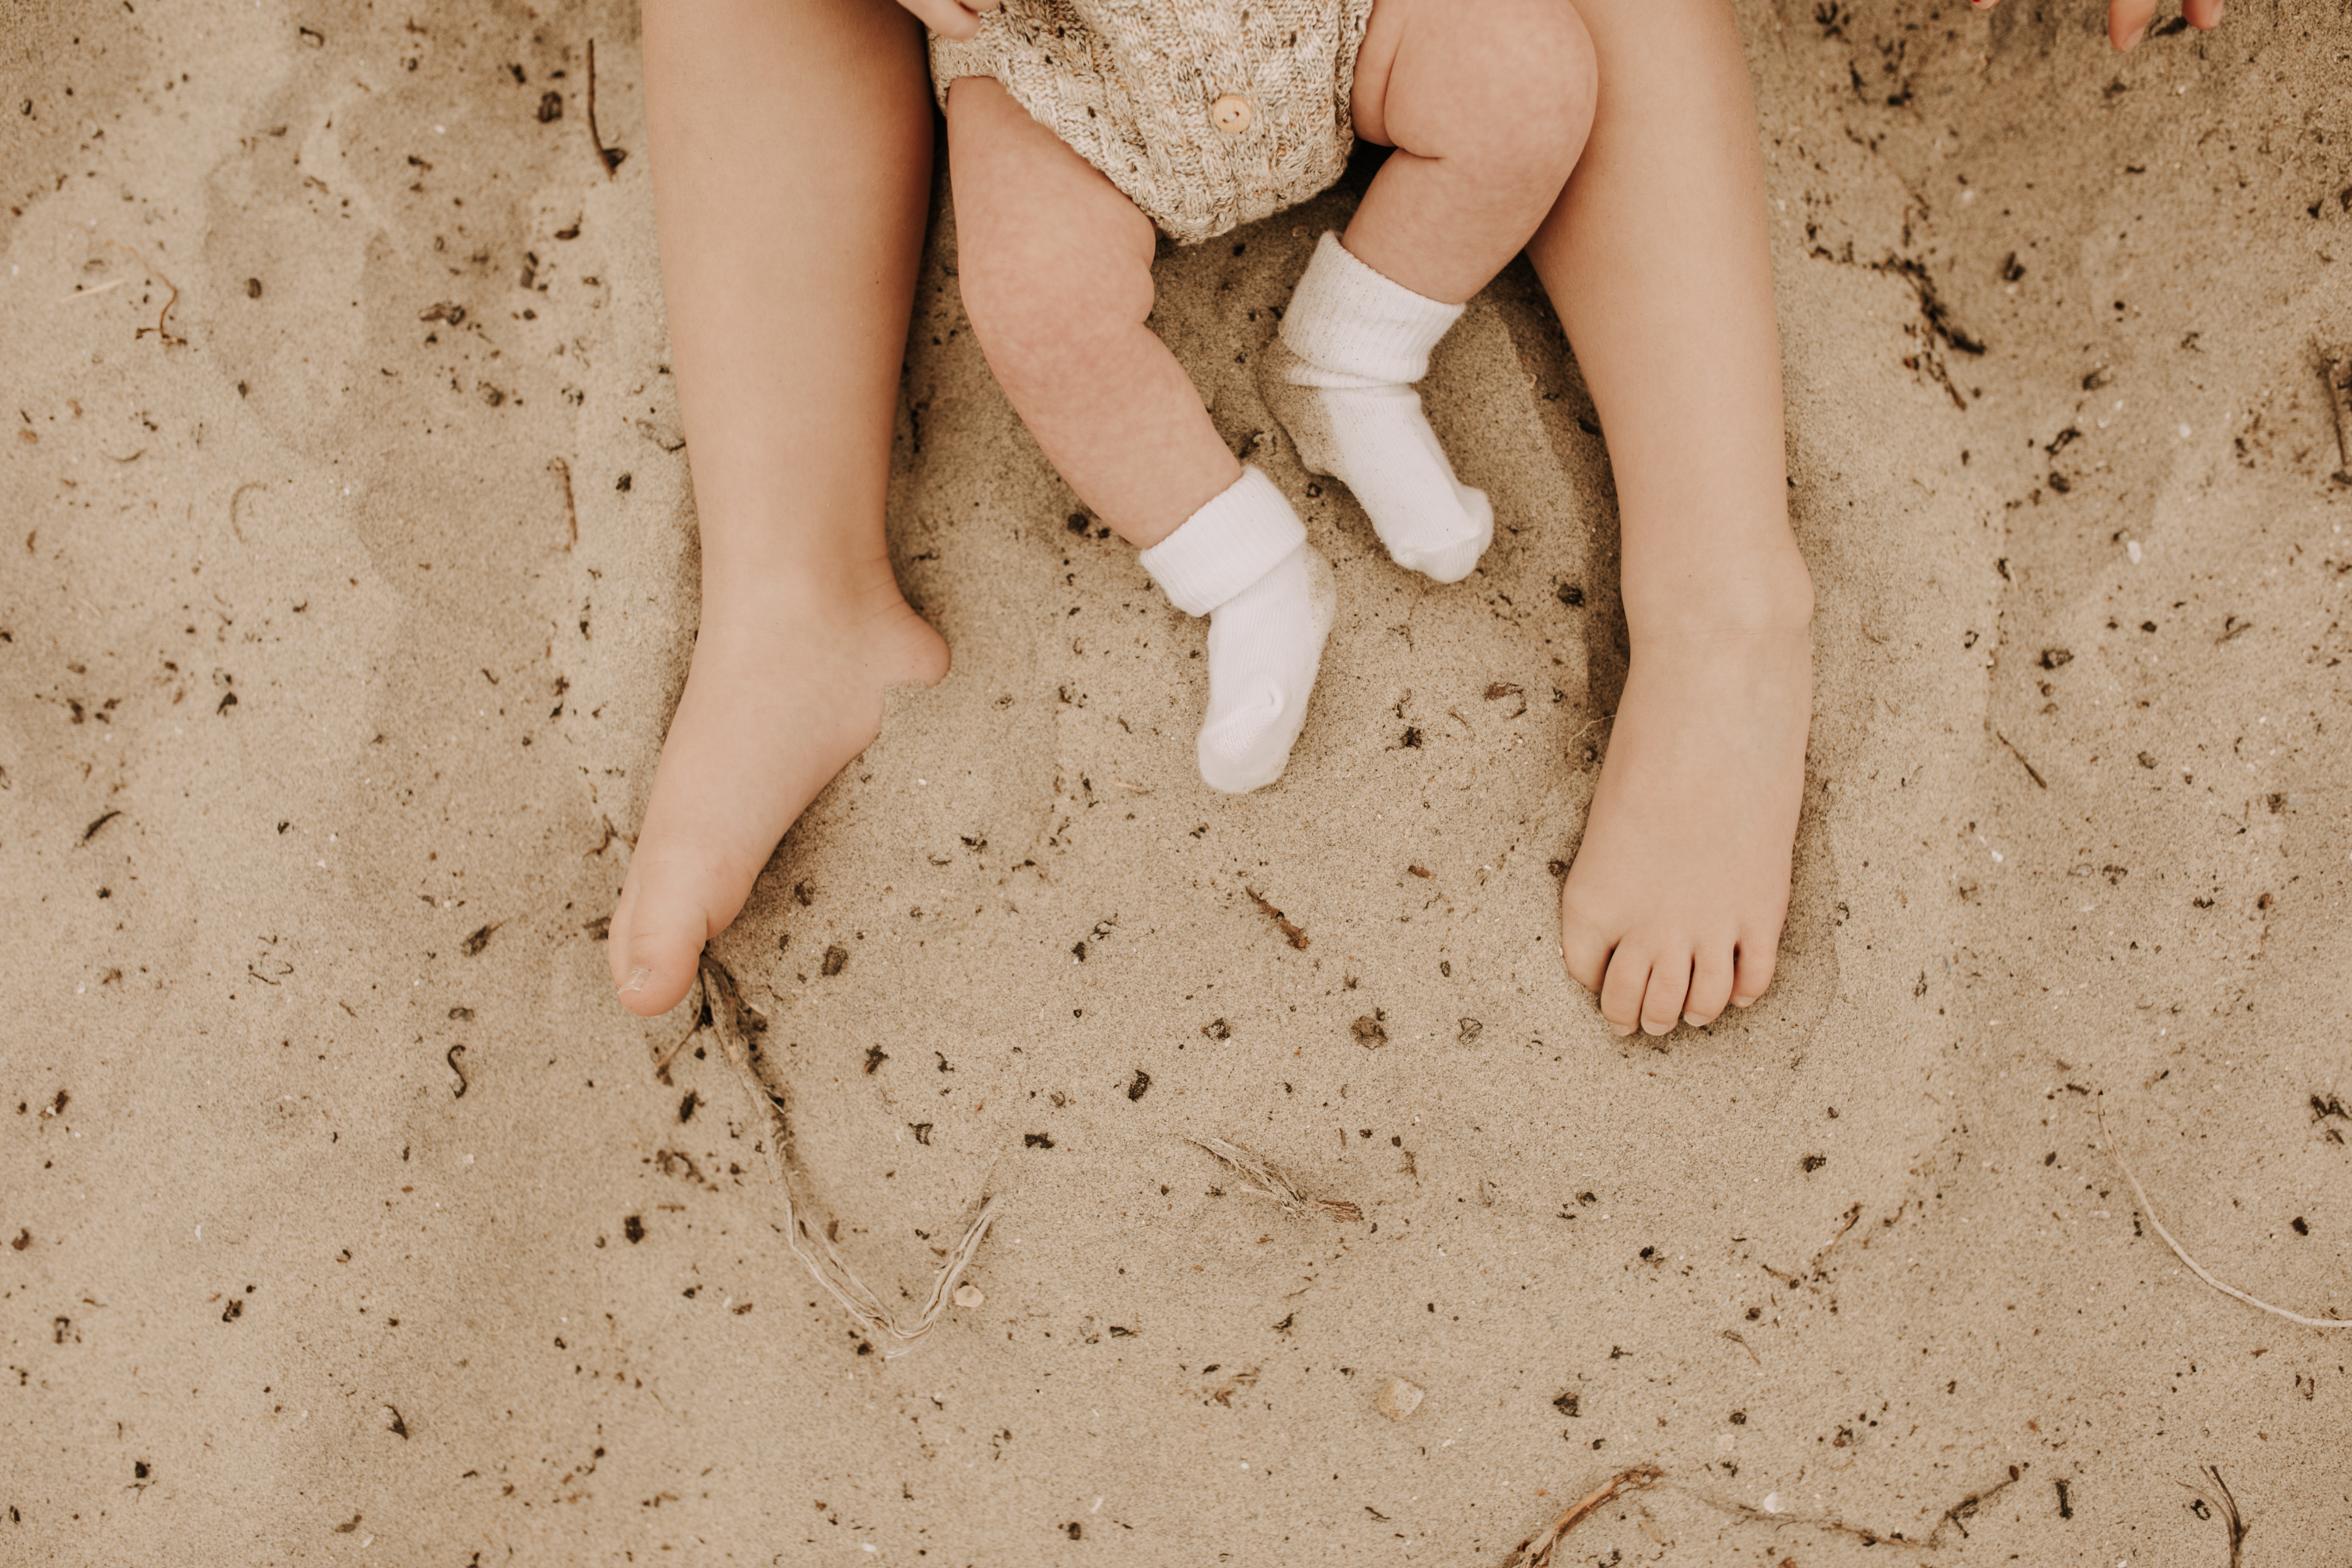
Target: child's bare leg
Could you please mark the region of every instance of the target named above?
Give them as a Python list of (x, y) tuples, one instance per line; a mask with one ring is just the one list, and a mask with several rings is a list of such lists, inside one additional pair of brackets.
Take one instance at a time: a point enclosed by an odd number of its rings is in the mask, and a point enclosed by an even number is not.
[(1129, 198), (988, 78), (962, 78), (950, 84), (947, 112), (961, 290), (975, 333), (1004, 393), (1071, 488), (1125, 540), (1143, 550), (1142, 563), (1181, 609), (1212, 617), (1208, 638), (1209, 709), (1197, 742), (1202, 778), (1224, 792), (1254, 790), (1279, 777), (1304, 718), (1335, 602), (1328, 569), (1280, 491), (1254, 468), (1245, 472), (1218, 436), (1189, 376), (1146, 322), (1152, 305), (1153, 226)]
[(1221, 440), (1188, 374), (1150, 327), (1156, 234), (1151, 222), (1107, 178), (1034, 118), (992, 79), (963, 78), (950, 85), (947, 113), (961, 288), (978, 339), (1004, 393), (1066, 481), (1120, 537), (1139, 549), (1156, 545), (1205, 503), (1241, 478), (1241, 465)]
[(898, 376), (928, 199), (931, 121), (920, 36), (909, 16), (887, 0), (646, 0), (643, 29), (656, 204), (675, 374), (688, 434), (702, 550), (701, 630), (609, 937), (608, 958), (625, 1006), (647, 1016), (671, 1007), (691, 986), (701, 946), (732, 921), (779, 840), (812, 797), (877, 733), (887, 685), (936, 682), (947, 671), (947, 648), (899, 595), (886, 553), (883, 510)]
[(1726, 1003), (1751, 1004), (1769, 982), (1787, 905), (1792, 840), (1801, 805), (1811, 696), (1811, 583), (1787, 521), (1781, 392), (1759, 137), (1738, 30), (1721, 0), (1577, 0), (1599, 58), (1601, 105), (1584, 157), (1529, 252), (1570, 337), (1607, 437), (1621, 510), (1622, 595), (1633, 651), (1581, 847), (1562, 888), (1563, 958), (1620, 1034), (1711, 1021)]
[(1266, 405), (1291, 437), (1302, 466), (1346, 483), (1397, 563), (1446, 584), (1467, 576), (1492, 539), (1493, 508), (1484, 493), (1461, 484), (1427, 422), (1414, 385), (1425, 373), (1428, 354), (1475, 291), (1523, 247), (1557, 200), (1591, 123), (1594, 89), (1591, 51), (1576, 15), (1564, 0), (1378, 0), (1357, 59), (1350, 110), (1361, 135), (1397, 147), (1377, 175), (1342, 239), (1328, 236), (1318, 245), (1257, 371)]
[(1377, 0), (1359, 55), (1349, 105), (1357, 131), (1366, 140), (1395, 148), (1378, 172), (1341, 239), (1349, 253), (1387, 278), (1433, 300), (1456, 305), (1469, 300), (1525, 247), (1556, 203), (1581, 153), (1594, 113), (1595, 78), (1592, 50), (1576, 12), (1565, 0)]

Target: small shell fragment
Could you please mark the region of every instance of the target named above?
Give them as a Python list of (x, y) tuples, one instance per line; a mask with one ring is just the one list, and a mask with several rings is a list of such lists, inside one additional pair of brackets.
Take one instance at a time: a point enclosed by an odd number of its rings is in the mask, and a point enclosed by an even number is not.
[(1423, 1399), (1424, 1392), (1421, 1387), (1402, 1378), (1391, 1378), (1382, 1388), (1376, 1401), (1376, 1408), (1391, 1421), (1401, 1421), (1413, 1411)]
[(985, 1294), (977, 1284), (967, 1281), (959, 1286), (953, 1293), (953, 1302), (959, 1307), (968, 1309), (976, 1308), (983, 1304), (986, 1299)]

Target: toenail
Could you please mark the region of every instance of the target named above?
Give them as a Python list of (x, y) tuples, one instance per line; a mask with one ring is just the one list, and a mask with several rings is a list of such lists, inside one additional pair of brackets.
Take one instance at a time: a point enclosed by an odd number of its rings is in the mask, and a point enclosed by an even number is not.
[(1614, 1034), (1621, 1038), (1628, 1037), (1634, 1033), (1634, 1026), (1630, 1025), (1619, 1025), (1612, 1022), (1610, 1026)]
[(1704, 1027), (1707, 1020), (1703, 1019), (1694, 1013), (1686, 1013), (1684, 1016), (1684, 1023), (1696, 1027)]
[(625, 983), (619, 987), (619, 993), (624, 994), (643, 991), (653, 972), (649, 966), (637, 966), (632, 970)]

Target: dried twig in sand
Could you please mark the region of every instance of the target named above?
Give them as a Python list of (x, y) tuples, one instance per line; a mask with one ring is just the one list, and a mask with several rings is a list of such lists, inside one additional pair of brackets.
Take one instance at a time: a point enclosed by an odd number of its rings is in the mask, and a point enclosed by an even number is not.
[(669, 1074), (670, 1068), (684, 1045), (691, 1041), (703, 1026), (698, 1018), (694, 1027), (669, 1046), (658, 1051), (654, 1059), (654, 1071), (656, 1079), (666, 1087), (672, 1083)]
[(181, 295), (178, 287), (135, 249), (112, 239), (100, 239), (100, 244), (121, 252), (136, 261), (146, 273), (163, 284), (169, 291), (169, 297), (160, 310), (155, 325), (150, 328), (140, 328), (134, 333), (134, 338), (142, 337), (151, 331), (155, 333), (164, 347), (186, 346), (187, 339), (171, 331), (167, 324), (169, 316)]
[[(1899, 1533), (1854, 1525), (1832, 1515), (1801, 1515), (1720, 1500), (1694, 1489), (1669, 1482), (1673, 1489), (1722, 1512), (1748, 1521), (1780, 1525), (1796, 1525), (1854, 1536), (1868, 1545), (1891, 1545), (1915, 1550), (1936, 1550), (1948, 1525), (1967, 1535), (1966, 1521), (2019, 1479), (2020, 1472), (2012, 1466), (2008, 1476), (1994, 1484), (1967, 1496), (1943, 1512), (1933, 1531), (1921, 1540), (1911, 1540)], [(1777, 1500), (1768, 1495), (1767, 1503)]]
[(2352, 345), (2321, 351), (2321, 365), (2334, 416), (2342, 466), (2337, 477), (2340, 480), (2352, 477)]
[(1675, 1488), (1707, 1506), (1743, 1520), (1777, 1525), (1795, 1525), (1853, 1535), (1868, 1545), (1886, 1544), (1923, 1551), (1933, 1543), (1933, 1535), (1927, 1541), (1914, 1542), (1895, 1534), (1885, 1533), (1867, 1527), (1855, 1526), (1832, 1516), (1812, 1516), (1774, 1511), (1743, 1503), (1727, 1501), (1687, 1488)]
[(1589, 721), (1570, 737), (1568, 744), (1571, 747), (1591, 730), (1597, 726), (1612, 721), (1616, 714), (1613, 710), (1610, 713), (1600, 715)]
[(557, 475), (562, 484), (567, 516), (567, 549), (576, 546), (578, 536), (577, 513), (571, 472), (568, 462), (561, 457), (550, 458), (547, 467), (548, 470)]
[(2270, 1314), (2302, 1326), (2327, 1329), (2352, 1329), (2352, 1321), (2306, 1317), (2272, 1305), (2218, 1279), (2189, 1256), (2156, 1216), (2142, 1185), (2108, 1132), (2104, 1115), (2104, 1094), (2096, 1103), (2098, 1125), (2108, 1152), (2126, 1177), (2137, 1197), (2141, 1213), (2168, 1246), (2194, 1274), (2215, 1289)]
[(1662, 1482), (1664, 1473), (1656, 1466), (1644, 1464), (1623, 1470), (1563, 1512), (1548, 1529), (1520, 1542), (1505, 1563), (1504, 1568), (1549, 1568), (1555, 1546), (1567, 1532), (1622, 1492), (1647, 1489)]
[(1188, 1139), (1238, 1173), (1258, 1184), (1241, 1188), (1244, 1193), (1266, 1197), (1295, 1215), (1311, 1208), (1342, 1221), (1360, 1221), (1363, 1212), (1353, 1203), (1339, 1199), (1310, 1197), (1303, 1194), (1279, 1169), (1248, 1149), (1220, 1140)]
[(2020, 763), (2038, 787), (2045, 790), (2049, 787), (2044, 778), (2016, 745), (2008, 740), (2006, 736), (1996, 731), (1995, 736)]
[(1244, 890), (1264, 912), (1273, 920), (1293, 949), (1303, 951), (1309, 945), (1309, 940), (1303, 928), (1287, 919), (1282, 911), (1254, 889), (1245, 887)]
[(1819, 1275), (1824, 1259), (1855, 1226), (1862, 1215), (1864, 1205), (1856, 1200), (1842, 1216), (1842, 1222), (1831, 1239), (1815, 1254), (1808, 1267), (1811, 1273)]
[[(762, 1081), (750, 1056), (740, 1021), (742, 1004), (735, 978), (722, 963), (706, 954), (701, 963), (701, 977), (712, 1027), (753, 1105), (755, 1121), (767, 1130), (764, 1140), (783, 1211), (782, 1231), (793, 1255), (865, 1331), (899, 1343), (884, 1352), (887, 1357), (902, 1353), (929, 1331), (941, 1315), (960, 1278), (989, 1229), (1003, 1200), (992, 1195), (938, 1269), (919, 1316), (902, 1326), (840, 1256), (829, 1236), (814, 1238), (797, 1213), (793, 1199), (793, 1140), (786, 1097)], [(812, 1240), (822, 1241), (823, 1258), (814, 1249)]]
[(2229, 1568), (2241, 1568), (2243, 1542), (2251, 1528), (2242, 1519), (2232, 1494), (2214, 1465), (2200, 1466), (2200, 1473), (2209, 1479), (2220, 1495), (2216, 1497), (2187, 1482), (2180, 1483), (2221, 1515), (2229, 1531)]
[(595, 43), (591, 37), (586, 45), (585, 113), (593, 144), (608, 180), (616, 177), (617, 168), (626, 155), (625, 151), (616, 147), (608, 147), (603, 141), (597, 126), (595, 102)]

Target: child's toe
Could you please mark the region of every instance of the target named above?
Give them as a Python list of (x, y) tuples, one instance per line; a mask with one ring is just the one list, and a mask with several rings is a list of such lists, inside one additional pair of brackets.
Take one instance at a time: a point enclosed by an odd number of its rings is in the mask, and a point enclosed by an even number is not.
[(1614, 941), (1596, 927), (1569, 912), (1563, 911), (1561, 953), (1568, 974), (1587, 991), (1599, 995), (1610, 963)]
[(1775, 931), (1754, 938), (1744, 935), (1738, 945), (1735, 979), (1731, 998), (1734, 1004), (1743, 1007), (1752, 1005), (1769, 987), (1776, 968), (1779, 932)]
[(625, 883), (607, 924), (606, 953), (609, 969), (616, 989), (625, 984), (632, 966), (629, 959), (628, 923), (634, 903), (635, 883)]
[(1611, 955), (1599, 994), (1601, 1012), (1619, 1037), (1630, 1036), (1639, 1026), (1642, 1005), (1652, 965), (1650, 954), (1621, 942)]
[(1654, 962), (1643, 993), (1640, 1012), (1642, 1027), (1648, 1035), (1662, 1036), (1670, 1032), (1679, 1024), (1689, 989), (1692, 961), (1686, 952), (1676, 952), (1664, 954)]
[(685, 997), (698, 974), (699, 956), (709, 930), (709, 918), (698, 903), (661, 886), (657, 874), (642, 883), (633, 875), (615, 910), (608, 940), (608, 959), (621, 1005), (642, 1016), (664, 1014)]
[(1684, 1020), (1695, 1026), (1704, 1026), (1713, 1022), (1722, 1012), (1731, 997), (1736, 973), (1731, 944), (1727, 942), (1704, 944), (1696, 958), (1687, 998), (1684, 1005)]

